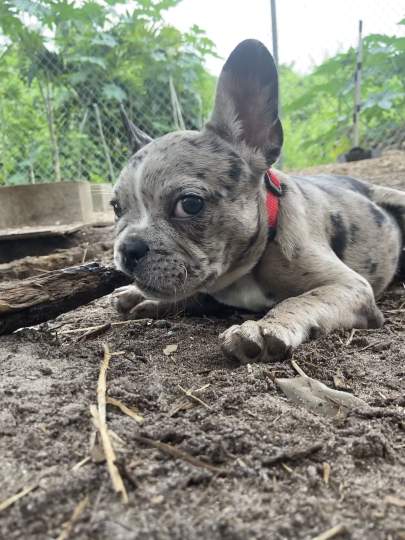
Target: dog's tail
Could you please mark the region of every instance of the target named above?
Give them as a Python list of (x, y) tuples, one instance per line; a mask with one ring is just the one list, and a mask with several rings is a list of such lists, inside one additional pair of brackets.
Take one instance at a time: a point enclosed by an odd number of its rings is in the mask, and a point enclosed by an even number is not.
[(399, 274), (401, 277), (405, 277), (405, 191), (401, 191), (396, 189), (390, 188), (384, 186), (374, 185), (370, 194), (370, 198), (377, 204), (386, 210), (398, 223), (402, 232), (402, 240), (403, 248), (399, 266)]

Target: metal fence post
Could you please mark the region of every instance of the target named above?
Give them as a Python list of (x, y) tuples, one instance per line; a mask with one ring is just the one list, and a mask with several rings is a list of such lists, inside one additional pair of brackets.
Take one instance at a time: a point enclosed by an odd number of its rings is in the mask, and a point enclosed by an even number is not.
[[(272, 36), (272, 49), (274, 60), (278, 72), (279, 74), (279, 66), (278, 43), (277, 16), (276, 7), (276, 0), (270, 0), (271, 14)], [(281, 151), (278, 161), (278, 166), (281, 170), (283, 166), (283, 156)], [(279, 91), (278, 102), (279, 115), (281, 118), (281, 105), (280, 92)]]
[(361, 86), (362, 64), (362, 19), (359, 22), (359, 35), (356, 64), (354, 81), (355, 85), (355, 98), (353, 120), (354, 125), (353, 136), (353, 143), (354, 147), (358, 147), (360, 140), (360, 122), (361, 100)]

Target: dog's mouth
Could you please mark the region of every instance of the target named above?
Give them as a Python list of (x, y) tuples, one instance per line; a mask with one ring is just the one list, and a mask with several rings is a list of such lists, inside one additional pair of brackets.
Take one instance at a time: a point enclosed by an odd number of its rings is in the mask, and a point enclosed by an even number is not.
[(193, 283), (194, 280), (189, 280), (189, 282), (185, 282), (182, 286), (174, 287), (160, 286), (156, 284), (152, 285), (145, 282), (137, 276), (133, 276), (134, 282), (144, 296), (149, 299), (170, 302), (178, 302), (186, 299), (201, 291), (207, 287), (217, 279), (216, 273), (212, 272), (205, 278), (197, 283)]

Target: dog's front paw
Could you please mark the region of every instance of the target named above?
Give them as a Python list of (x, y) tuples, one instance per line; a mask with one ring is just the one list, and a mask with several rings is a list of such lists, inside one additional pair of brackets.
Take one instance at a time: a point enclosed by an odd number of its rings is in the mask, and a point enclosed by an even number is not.
[(149, 300), (144, 297), (134, 285), (118, 288), (111, 296), (111, 302), (115, 309), (126, 319), (157, 319), (169, 315), (178, 313), (177, 312), (175, 304), (169, 302)]
[(247, 321), (241, 325), (234, 325), (221, 334), (219, 337), (222, 349), (226, 356), (242, 363), (246, 363), (260, 361), (279, 360), (287, 356), (291, 348), (288, 337), (288, 333), (281, 326), (260, 322), (262, 321)]
[(146, 301), (144, 297), (135, 286), (129, 285), (117, 289), (112, 293), (111, 298), (111, 302), (114, 308), (122, 315), (127, 318), (131, 318), (130, 314), (140, 305)]

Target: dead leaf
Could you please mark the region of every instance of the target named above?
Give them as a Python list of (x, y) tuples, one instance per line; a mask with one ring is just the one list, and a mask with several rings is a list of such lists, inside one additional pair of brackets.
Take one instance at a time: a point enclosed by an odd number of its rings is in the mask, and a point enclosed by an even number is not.
[(167, 356), (169, 356), (174, 353), (177, 352), (178, 348), (178, 344), (172, 344), (168, 345), (163, 349), (163, 353)]
[(342, 411), (346, 412), (352, 409), (367, 406), (364, 401), (346, 392), (332, 389), (319, 381), (306, 376), (301, 376), (293, 378), (284, 378), (276, 379), (277, 384), (289, 399), (302, 405), (309, 410), (326, 416), (333, 417)]

